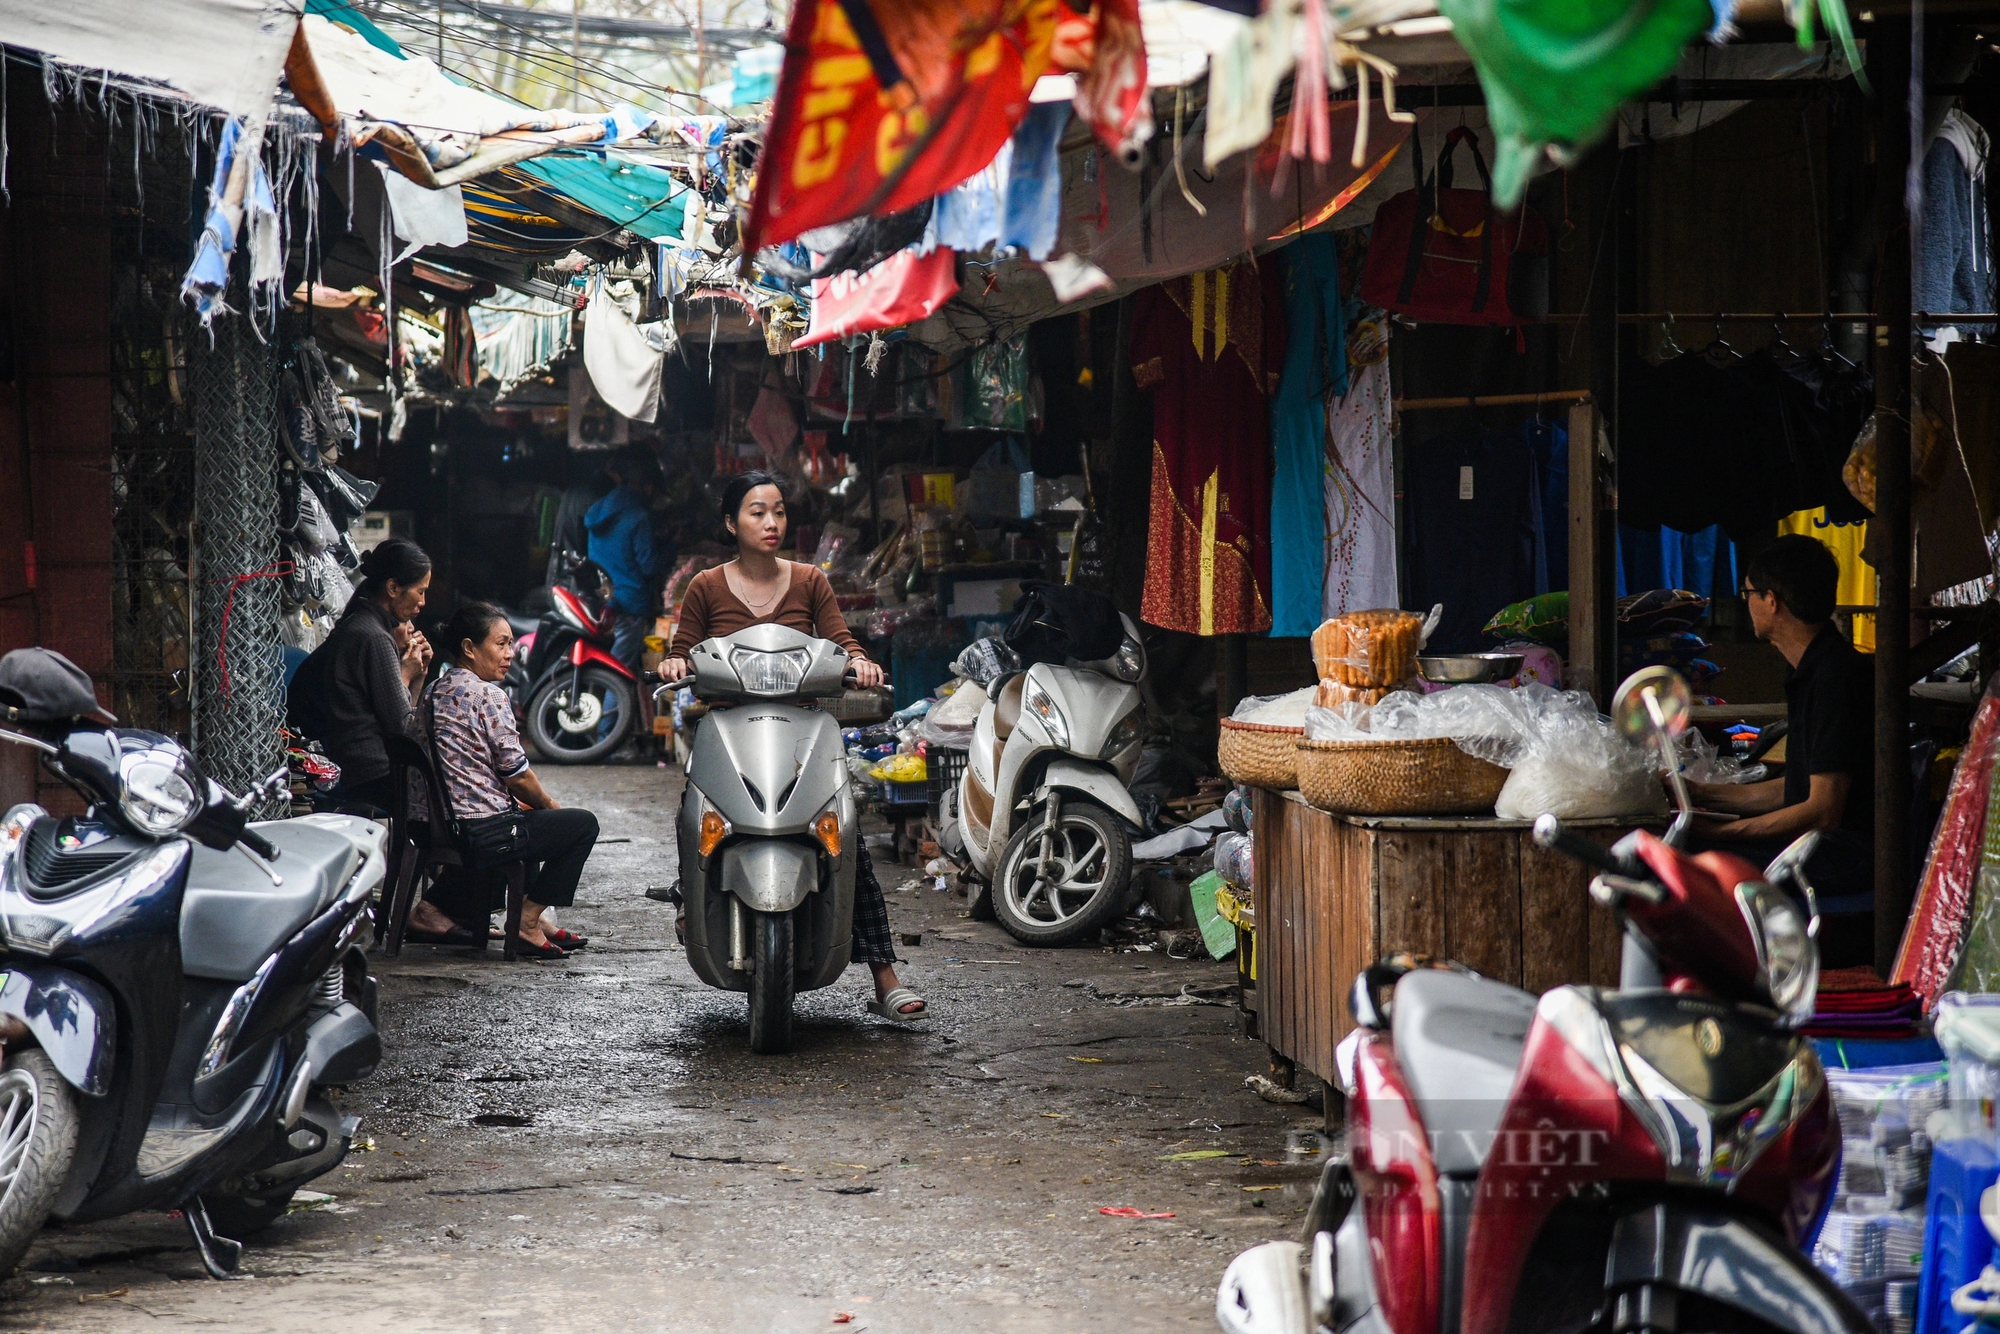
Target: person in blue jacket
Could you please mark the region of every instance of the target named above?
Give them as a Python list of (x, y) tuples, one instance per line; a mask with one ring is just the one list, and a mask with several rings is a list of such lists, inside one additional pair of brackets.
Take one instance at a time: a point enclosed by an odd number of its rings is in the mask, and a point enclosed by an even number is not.
[(613, 654), (637, 676), (641, 673), (645, 637), (653, 613), (656, 584), (664, 563), (653, 541), (651, 505), (660, 488), (658, 465), (649, 452), (635, 446), (620, 453), (606, 471), (615, 488), (592, 506), (583, 517), (588, 536), (588, 558), (603, 568), (613, 584), (612, 606), (616, 611)]

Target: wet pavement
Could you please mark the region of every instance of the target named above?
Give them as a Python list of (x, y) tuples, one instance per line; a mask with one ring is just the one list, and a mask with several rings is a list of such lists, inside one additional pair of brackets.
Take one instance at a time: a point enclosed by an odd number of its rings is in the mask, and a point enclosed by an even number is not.
[[(878, 859), (896, 929), (922, 938), (904, 947), (904, 979), (930, 999), (933, 1018), (905, 1028), (866, 1015), (867, 971), (800, 999), (795, 1053), (771, 1058), (747, 1053), (744, 997), (700, 985), (673, 942), (670, 911), (641, 892), (671, 879), (678, 771), (631, 765), (541, 772), (557, 799), (597, 811), (604, 833), (565, 925), (594, 939), (592, 949), (564, 963), (515, 963), (419, 947), (377, 962), (387, 1054), (381, 1071), (343, 1096), (367, 1144), (249, 1247), (241, 1282), (207, 1281), (177, 1219), (159, 1214), (47, 1233), (0, 1298), (0, 1329), (459, 1330), (741, 1331), (747, 1333), (1214, 1329), (1214, 1287), (1230, 1257), (1253, 1243), (1293, 1234), (1319, 1168), (1318, 1114), (1258, 1100), (1241, 1082), (1265, 1063), (1232, 1004), (1197, 995), (1233, 983), (1234, 965), (1092, 949), (1027, 951), (992, 924), (966, 920), (963, 902)], [(1106, 1217), (1101, 1207), (1128, 1207), (1172, 1218)]]

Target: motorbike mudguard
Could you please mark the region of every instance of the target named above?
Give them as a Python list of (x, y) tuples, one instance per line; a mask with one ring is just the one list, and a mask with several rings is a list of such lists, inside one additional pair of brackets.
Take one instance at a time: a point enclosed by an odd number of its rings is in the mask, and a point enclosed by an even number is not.
[(1049, 764), (1042, 777), (1041, 791), (1053, 788), (1077, 792), (1106, 807), (1124, 819), (1135, 829), (1144, 829), (1144, 820), (1126, 788), (1110, 769), (1093, 765), (1072, 758), (1058, 758)]
[(1797, 1334), (1870, 1334), (1874, 1327), (1865, 1314), (1801, 1252), (1744, 1219), (1722, 1211), (1662, 1203), (1622, 1216), (1614, 1226), (1606, 1269), (1606, 1288), (1611, 1291), (1646, 1284), (1678, 1289), (1744, 1312), (1773, 1327)]
[(775, 839), (755, 839), (738, 843), (722, 851), (719, 887), (756, 912), (786, 913), (805, 901), (818, 884), (818, 854), (803, 845)]
[(577, 667), (590, 664), (602, 665), (629, 680), (636, 679), (630, 668), (603, 649), (579, 637), (570, 646), (568, 660), (571, 665)]
[(0, 980), (0, 1014), (21, 1021), (66, 1081), (88, 1096), (100, 1097), (107, 1093), (114, 1054), (115, 1012), (109, 992), (95, 981), (74, 972), (17, 959), (9, 962)]

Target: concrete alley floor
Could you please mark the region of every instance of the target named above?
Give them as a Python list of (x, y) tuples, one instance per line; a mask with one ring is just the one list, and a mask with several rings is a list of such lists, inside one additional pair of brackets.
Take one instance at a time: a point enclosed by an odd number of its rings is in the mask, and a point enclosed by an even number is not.
[[(744, 997), (703, 987), (673, 942), (670, 911), (641, 893), (672, 878), (671, 820), (679, 771), (628, 765), (540, 772), (560, 801), (596, 810), (604, 831), (567, 924), (597, 943), (565, 963), (515, 965), (420, 947), (376, 961), (387, 1055), (380, 1072), (344, 1095), (367, 1144), (247, 1250), (242, 1282), (204, 1279), (180, 1221), (159, 1214), (46, 1233), (0, 1298), (0, 1329), (98, 1330), (699, 1331), (783, 1332), (1155, 1331), (1212, 1329), (1215, 1283), (1240, 1249), (1294, 1232), (1319, 1168), (1318, 1115), (1261, 1101), (1241, 1083), (1266, 1062), (1232, 1004), (1166, 1004), (1186, 987), (1228, 985), (1233, 965), (1171, 961), (1164, 954), (1020, 948), (995, 925), (968, 921), (954, 895), (899, 887), (911, 870), (879, 863), (897, 930), (922, 933), (903, 975), (931, 1001), (933, 1018), (907, 1030), (866, 1015), (866, 970), (800, 1000), (795, 1053), (774, 1058), (747, 1053)], [(1108, 1218), (1100, 1206), (1132, 1206), (1173, 1219)]]

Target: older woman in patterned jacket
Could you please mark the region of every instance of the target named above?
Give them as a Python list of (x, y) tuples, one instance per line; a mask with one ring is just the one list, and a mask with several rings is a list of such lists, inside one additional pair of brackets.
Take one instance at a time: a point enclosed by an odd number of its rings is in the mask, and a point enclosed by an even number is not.
[(516, 951), (526, 958), (559, 959), (587, 943), (581, 936), (543, 923), (544, 909), (569, 907), (599, 832), (597, 818), (588, 810), (561, 808), (533, 772), (520, 740), (513, 709), (499, 682), (505, 676), (514, 654), (514, 636), (504, 613), (489, 603), (473, 602), (460, 607), (445, 625), (439, 644), (449, 663), (425, 692), (416, 717), (426, 741), (433, 746), (455, 819), (467, 821), (527, 807), (528, 860), (531, 870)]

